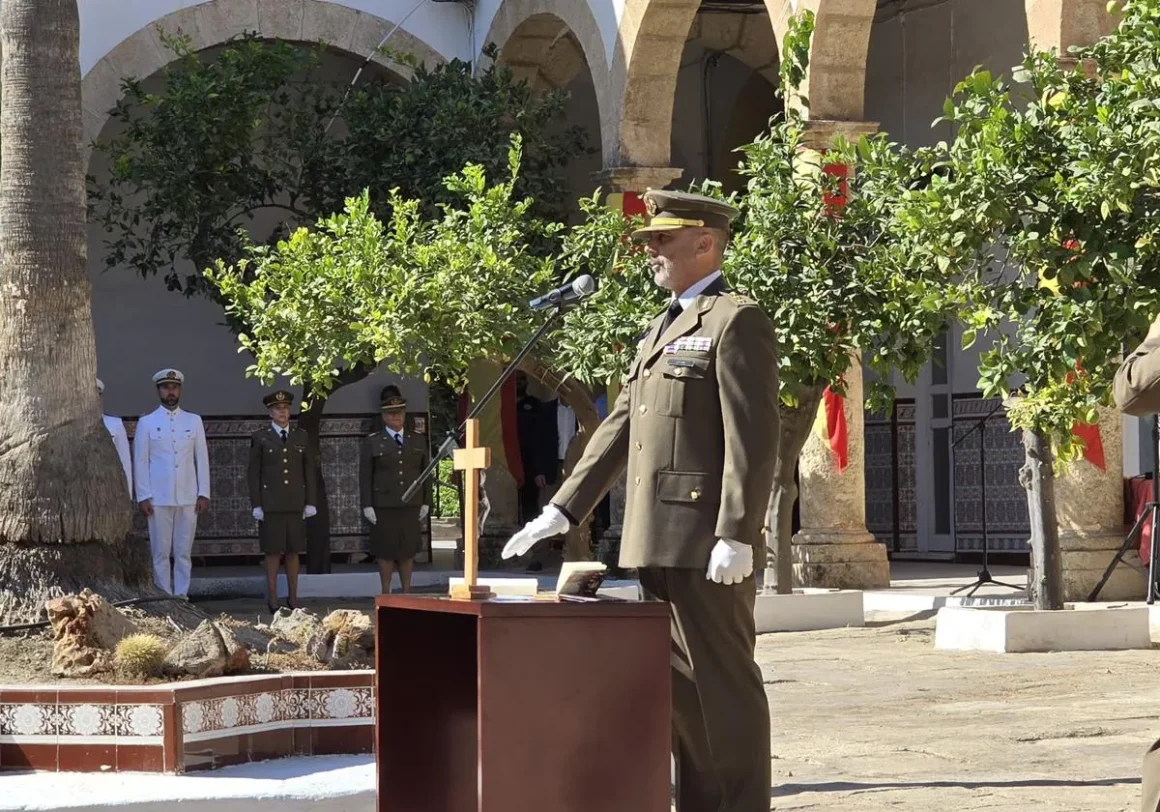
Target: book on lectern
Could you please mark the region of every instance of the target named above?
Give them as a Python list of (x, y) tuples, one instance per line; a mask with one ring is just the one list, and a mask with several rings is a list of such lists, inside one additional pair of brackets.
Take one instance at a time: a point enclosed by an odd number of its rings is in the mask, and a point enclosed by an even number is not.
[(605, 564), (597, 562), (566, 562), (562, 565), (555, 592), (557, 596), (570, 597), (595, 598), (600, 587), (606, 576), (607, 568)]

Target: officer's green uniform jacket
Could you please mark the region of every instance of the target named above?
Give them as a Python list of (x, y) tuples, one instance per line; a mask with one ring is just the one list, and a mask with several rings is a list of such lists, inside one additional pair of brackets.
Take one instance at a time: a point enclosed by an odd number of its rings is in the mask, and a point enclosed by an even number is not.
[(714, 282), (658, 336), (666, 315), (663, 311), (651, 322), (613, 409), (594, 434), (581, 461), (551, 501), (576, 521), (585, 518), (627, 467), (626, 509), (619, 564), (625, 568), (654, 567), (705, 568), (718, 538), (753, 545), (755, 570), (765, 566), (763, 525), (772, 485), (778, 438), (778, 387), (776, 341), (770, 319), (751, 301)]
[(248, 462), (248, 488), (252, 507), (261, 507), (265, 513), (302, 512), (306, 505), (316, 505), (317, 489), (314, 455), (306, 431), (289, 427), (287, 442), (283, 442), (271, 425), (253, 433)]
[(1160, 339), (1146, 339), (1133, 353), (1126, 358), (1117, 372), (1114, 382), (1114, 398), (1121, 411), (1129, 415), (1140, 416), (1160, 412)]
[(421, 435), (417, 436), (410, 432), (404, 432), (404, 442), (401, 449), (397, 443), (383, 428), (365, 438), (362, 445), (360, 461), (360, 495), (361, 507), (388, 508), (415, 507), (430, 503), (431, 479), (406, 504), (402, 500), (404, 493), (423, 471), (429, 463), (427, 446)]

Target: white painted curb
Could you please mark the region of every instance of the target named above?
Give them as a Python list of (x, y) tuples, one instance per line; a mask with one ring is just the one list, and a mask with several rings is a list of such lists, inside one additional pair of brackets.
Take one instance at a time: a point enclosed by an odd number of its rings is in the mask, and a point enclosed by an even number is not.
[(935, 649), (958, 651), (986, 651), (1003, 653), (1066, 651), (1151, 649), (1149, 614), (1147, 608), (1097, 608), (1089, 605), (1082, 610), (1071, 608), (1054, 611), (1039, 611), (1029, 607), (995, 608), (945, 607), (939, 610), (936, 620)]
[(757, 592), (754, 614), (757, 633), (805, 631), (865, 626), (863, 592), (858, 590), (818, 589), (794, 589), (792, 594)]

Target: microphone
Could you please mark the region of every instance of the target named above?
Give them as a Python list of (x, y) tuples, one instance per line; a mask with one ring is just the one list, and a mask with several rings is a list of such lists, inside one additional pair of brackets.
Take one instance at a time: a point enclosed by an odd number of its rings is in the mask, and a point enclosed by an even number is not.
[(540, 310), (560, 306), (574, 302), (595, 292), (596, 284), (592, 276), (586, 274), (580, 276), (571, 282), (534, 299), (529, 302), (529, 307), (533, 310)]

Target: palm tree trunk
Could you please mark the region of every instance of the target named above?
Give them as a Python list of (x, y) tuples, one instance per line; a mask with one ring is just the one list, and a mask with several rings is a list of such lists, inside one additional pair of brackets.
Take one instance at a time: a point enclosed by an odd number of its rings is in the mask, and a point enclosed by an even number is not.
[(814, 421), (825, 387), (822, 383), (802, 389), (798, 394), (798, 407), (779, 407), (779, 436), (773, 488), (768, 508), (766, 541), (767, 563), (764, 575), (764, 587), (768, 592), (776, 581), (777, 594), (791, 594), (793, 585), (792, 538), (792, 512), (799, 493), (794, 479), (797, 463)]
[(85, 173), (83, 153), (77, 0), (6, 0), (0, 7), (0, 37), (2, 48), (0, 130), (0, 358), (0, 615), (9, 618), (39, 612), (42, 597), (81, 585), (122, 587), (141, 580), (147, 556), (110, 554), (110, 547), (124, 546), (131, 527), (131, 506), (117, 455), (102, 422), (95, 383), (97, 369), (87, 264)]

